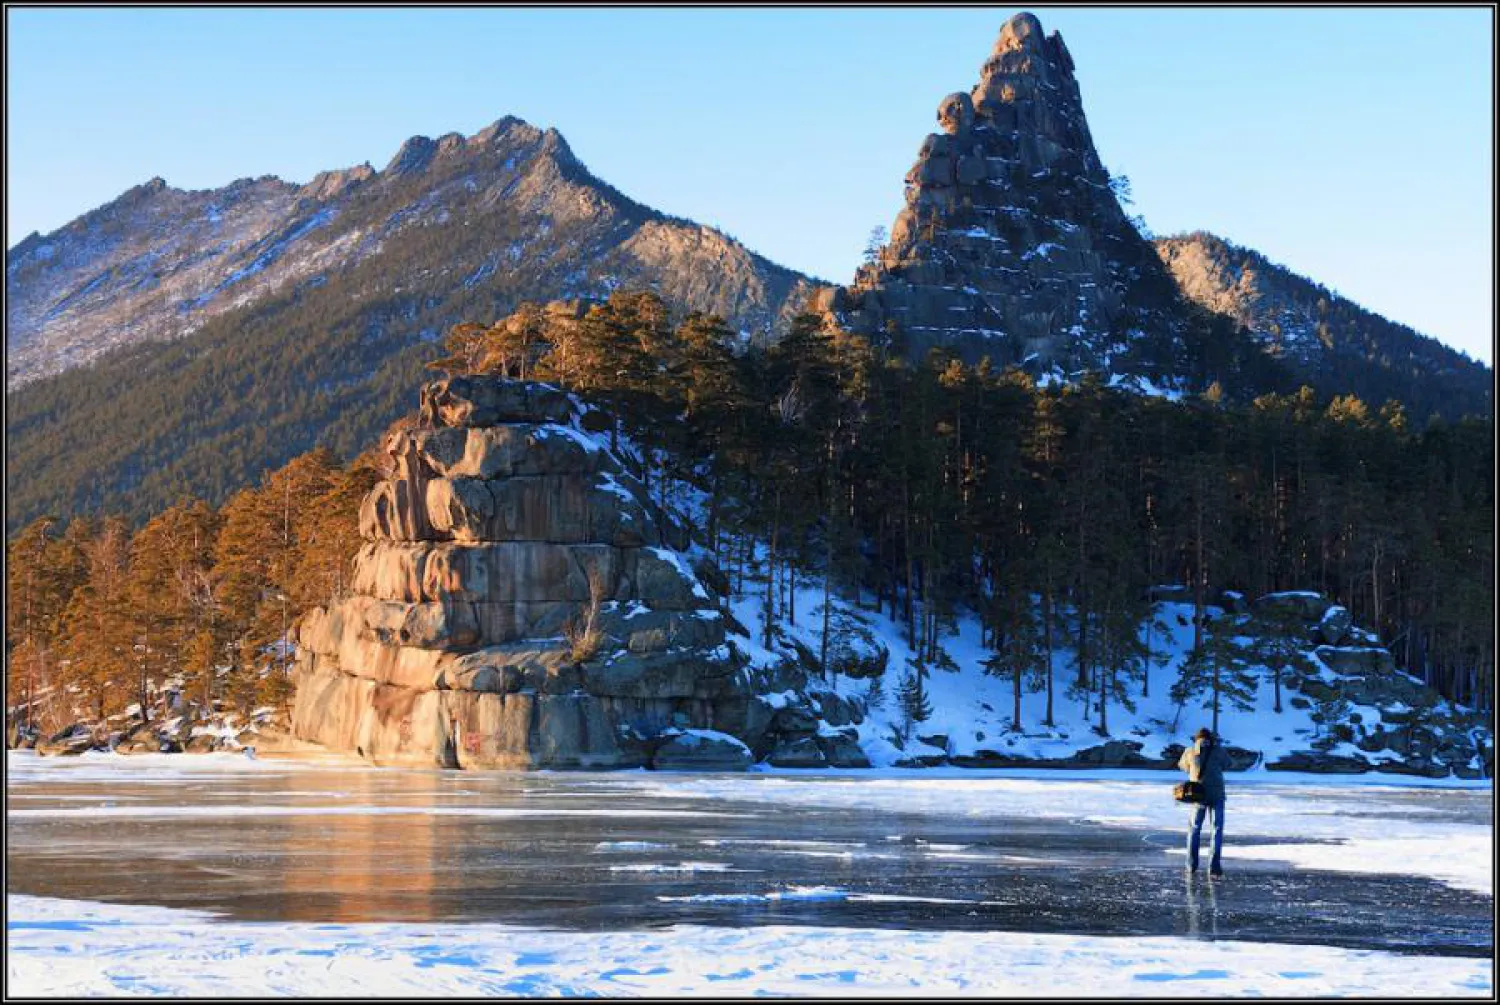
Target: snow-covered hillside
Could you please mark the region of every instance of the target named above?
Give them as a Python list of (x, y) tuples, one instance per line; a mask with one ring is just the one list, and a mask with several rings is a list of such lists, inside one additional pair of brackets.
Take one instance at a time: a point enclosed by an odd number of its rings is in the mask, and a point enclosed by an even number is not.
[[(961, 612), (939, 643), (951, 666), (929, 665), (924, 684), (932, 716), (908, 729), (898, 692), (915, 656), (900, 625), (888, 617), (835, 599), (832, 621), (843, 628), (845, 644), (869, 656), (887, 653), (881, 683), (834, 674), (825, 679), (813, 673), (807, 689), (814, 696), (832, 692), (865, 712), (857, 726), (860, 744), (874, 766), (955, 765), (980, 768), (1046, 762), (1065, 767), (1168, 767), (1199, 727), (1211, 725), (1211, 692), (1178, 704), (1171, 693), (1193, 649), (1192, 603), (1159, 601), (1140, 635), (1153, 654), (1143, 681), (1132, 688), (1129, 702), (1111, 702), (1104, 712), (1108, 733), (1101, 733), (1098, 689), (1080, 697), (1075, 687), (1076, 655), (1061, 631), (1053, 658), (1054, 687), (1051, 725), (1046, 725), (1047, 692), (1033, 679), (1023, 686), (1019, 729), (1014, 721), (1014, 676), (1002, 665), (989, 670), (995, 654), (981, 643), (979, 619)], [(1282, 674), (1280, 711), (1276, 710), (1274, 673), (1264, 663), (1243, 668), (1253, 682), (1247, 708), (1221, 699), (1218, 732), (1236, 755), (1236, 768), (1261, 767), (1319, 771), (1449, 775), (1449, 767), (1432, 757), (1435, 747), (1462, 748), (1466, 757), (1450, 759), (1453, 773), (1465, 778), (1491, 774), (1492, 737), (1477, 715), (1449, 703), (1394, 666), (1374, 635), (1350, 625), (1346, 646), (1317, 645), (1305, 638), (1298, 649), (1306, 670)], [(764, 586), (749, 579), (731, 601), (732, 613), (751, 635), (735, 639), (757, 667), (770, 667), (821, 651), (823, 584), (810, 575), (799, 582), (793, 610), (797, 620), (778, 624), (771, 649), (762, 646)], [(1223, 627), (1235, 617), (1216, 606), (1205, 609), (1210, 621)], [(1278, 599), (1304, 597), (1317, 608), (1331, 605), (1311, 593), (1278, 595)], [(1383, 665), (1365, 678), (1360, 664)], [(1413, 738), (1430, 728), (1427, 740)]]

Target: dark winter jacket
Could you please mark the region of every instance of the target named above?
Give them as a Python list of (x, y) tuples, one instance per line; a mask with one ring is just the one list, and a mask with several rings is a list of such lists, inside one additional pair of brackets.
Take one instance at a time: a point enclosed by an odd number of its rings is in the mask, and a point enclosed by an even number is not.
[(1222, 803), (1225, 798), (1224, 772), (1228, 764), (1228, 755), (1219, 743), (1206, 744), (1201, 739), (1184, 751), (1179, 761), (1179, 769), (1188, 773), (1190, 779), (1195, 778), (1203, 784), (1207, 802), (1211, 804)]

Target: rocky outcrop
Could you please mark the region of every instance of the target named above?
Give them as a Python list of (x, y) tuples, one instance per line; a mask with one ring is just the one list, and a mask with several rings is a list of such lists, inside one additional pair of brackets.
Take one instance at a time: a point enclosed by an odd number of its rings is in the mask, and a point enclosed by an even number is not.
[(77, 756), (99, 745), (99, 740), (94, 731), (78, 725), (71, 725), (48, 737), (34, 740), (34, 747), (38, 754), (44, 756)]
[(256, 750), (287, 750), (308, 747), (291, 740), (284, 711), (269, 706), (256, 709), (247, 717), (238, 712), (220, 710), (207, 711), (197, 702), (180, 698), (180, 693), (169, 689), (159, 693), (152, 705), (150, 718), (143, 719), (138, 705), (105, 719), (77, 721), (50, 734), (41, 734), (36, 728), (13, 724), (6, 737), (10, 749), (35, 749), (40, 756), (71, 756), (93, 751), (132, 755), (138, 754), (240, 752), (252, 747)]
[(1141, 329), (1151, 312), (1172, 307), (1176, 296), (1159, 260), (1123, 212), (1090, 136), (1071, 57), (1059, 34), (1045, 35), (1035, 15), (1019, 14), (1006, 21), (976, 88), (944, 97), (936, 112), (941, 131), (927, 137), (907, 178), (906, 201), (877, 260), (861, 269), (850, 288), (821, 292), (817, 305), (863, 333), (904, 337), (909, 354), (920, 360), (931, 346), (947, 347), (972, 362), (986, 355), (997, 365), (1021, 364), (1038, 371), (1110, 366), (1123, 354), (1149, 367), (1157, 361), (1149, 342), (1164, 338), (1162, 324), (1149, 340)]
[[(658, 509), (616, 456), (580, 428), (581, 406), (552, 386), (487, 377), (456, 377), (431, 383), (423, 390), (419, 419), (393, 430), (384, 444), (392, 473), (365, 498), (359, 521), (365, 544), (354, 559), (351, 596), (331, 607), (314, 609), (298, 624), (297, 691), (292, 727), (296, 736), (376, 762), (470, 768), (621, 768), (651, 766), (702, 770), (746, 767), (765, 748), (814, 734), (827, 724), (785, 695), (803, 685), (801, 680), (765, 680), (748, 672), (729, 641), (717, 598), (694, 571), (684, 530)], [(759, 694), (778, 687), (779, 710)]]
[(1292, 667), (1285, 684), (1295, 693), (1288, 703), (1308, 710), (1318, 730), (1309, 750), (1297, 751), (1266, 763), (1267, 769), (1324, 772), (1377, 772), (1423, 776), (1476, 778), (1493, 775), (1493, 754), (1480, 737), (1489, 735), (1484, 716), (1448, 703), (1438, 692), (1399, 668), (1392, 653), (1373, 634), (1354, 625), (1349, 610), (1314, 592), (1301, 591), (1265, 595), (1251, 605), (1258, 618), (1271, 620), (1275, 630), (1303, 640), (1306, 648), (1300, 665)]

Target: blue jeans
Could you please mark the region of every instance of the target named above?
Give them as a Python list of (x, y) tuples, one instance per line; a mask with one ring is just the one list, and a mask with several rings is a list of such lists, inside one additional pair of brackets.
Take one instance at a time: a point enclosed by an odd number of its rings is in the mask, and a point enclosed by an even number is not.
[(1216, 871), (1220, 870), (1221, 852), (1223, 839), (1225, 802), (1221, 800), (1215, 804), (1200, 804), (1194, 809), (1187, 841), (1187, 852), (1189, 869), (1197, 870), (1199, 863), (1199, 846), (1205, 815), (1212, 813), (1213, 825), (1209, 871)]

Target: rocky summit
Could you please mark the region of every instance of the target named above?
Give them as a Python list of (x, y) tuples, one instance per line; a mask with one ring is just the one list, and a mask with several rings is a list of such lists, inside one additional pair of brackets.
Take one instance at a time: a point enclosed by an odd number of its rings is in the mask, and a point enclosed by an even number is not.
[[(462, 308), (511, 304), (524, 297), (606, 295), (618, 286), (652, 287), (673, 304), (720, 314), (740, 328), (757, 333), (803, 305), (809, 285), (803, 277), (767, 261), (720, 232), (640, 206), (590, 173), (558, 132), (507, 116), (471, 135), (412, 136), (380, 171), (368, 164), (322, 172), (302, 186), (273, 177), (240, 180), (220, 189), (184, 192), (156, 177), (50, 234), (30, 234), (7, 255), (7, 389), (93, 361), (113, 349), (187, 338), (219, 318), (229, 322), (260, 310), (285, 310), (276, 299), (295, 292), (298, 302), (357, 297), (372, 283), (384, 297), (404, 289), (423, 295), (415, 313), (445, 313), (469, 321)], [(412, 339), (436, 321), (428, 317), (405, 331)], [(340, 291), (339, 277), (355, 280)]]
[(1175, 299), (1170, 278), (1122, 209), (1090, 136), (1071, 57), (1059, 34), (1045, 35), (1037, 17), (1025, 12), (1008, 19), (974, 89), (942, 98), (936, 115), (941, 131), (927, 137), (907, 178), (906, 201), (878, 258), (861, 268), (849, 288), (821, 291), (819, 305), (863, 333), (903, 337), (913, 358), (933, 347), (948, 348), (971, 361), (987, 356), (997, 365), (1022, 364), (1035, 371), (1109, 366), (1122, 356), (1150, 357), (1145, 328), (1166, 329), (1153, 314), (1169, 311)]
[(745, 768), (755, 756), (806, 740), (826, 764), (819, 742), (861, 764), (857, 746), (802, 706), (776, 710), (755, 694), (765, 688), (729, 642), (718, 599), (688, 560), (685, 530), (657, 508), (617, 456), (579, 427), (583, 406), (550, 385), (486, 377), (454, 377), (425, 387), (418, 421), (399, 425), (384, 441), (391, 472), (363, 502), (359, 527), (366, 542), (354, 560), (353, 596), (305, 615), (298, 628), (294, 735), (330, 749), (352, 752), (375, 763), (475, 768)]

